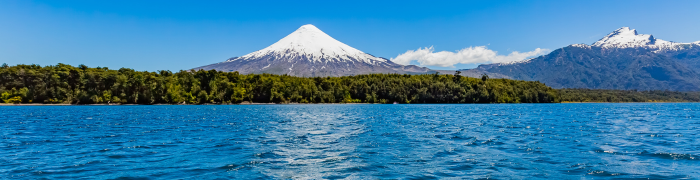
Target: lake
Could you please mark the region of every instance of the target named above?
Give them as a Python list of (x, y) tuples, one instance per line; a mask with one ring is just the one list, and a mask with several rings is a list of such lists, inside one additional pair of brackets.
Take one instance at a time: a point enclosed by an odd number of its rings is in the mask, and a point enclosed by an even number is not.
[(700, 179), (700, 103), (581, 103), (577, 104), (498, 104), (432, 105), (288, 105), (88, 106), (0, 106), (0, 177), (14, 179), (59, 178), (124, 179), (231, 179), (432, 179), (436, 178), (475, 179), (616, 179), (620, 178), (667, 179)]

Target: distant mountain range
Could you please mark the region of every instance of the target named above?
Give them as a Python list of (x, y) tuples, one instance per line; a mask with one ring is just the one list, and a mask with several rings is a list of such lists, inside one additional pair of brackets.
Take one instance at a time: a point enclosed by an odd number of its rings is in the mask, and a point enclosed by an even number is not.
[(648, 90), (700, 91), (700, 41), (691, 43), (677, 43), (654, 38), (652, 35), (638, 34), (636, 30), (624, 27), (614, 31), (591, 45), (581, 44), (575, 44), (555, 50), (549, 54), (523, 61), (481, 65), (476, 68), (462, 71), (465, 76), (478, 76), (486, 74), (492, 77), (537, 81), (542, 82), (554, 88), (628, 89)]
[(223, 62), (194, 68), (196, 70), (200, 69), (209, 70), (213, 69), (221, 71), (237, 71), (244, 74), (256, 73), (285, 74), (293, 76), (307, 77), (324, 76), (341, 76), (362, 74), (381, 73), (421, 74), (436, 72), (427, 68), (410, 65), (406, 66), (394, 63), (389, 60), (371, 55), (363, 52), (334, 39), (311, 24), (302, 26), (292, 33), (268, 47), (240, 57), (231, 58)]
[[(575, 44), (557, 49), (546, 55), (522, 61), (481, 65), (476, 68), (460, 70), (464, 76), (479, 77), (484, 73), (493, 78), (504, 78), (542, 82), (554, 88), (579, 88), (602, 89), (700, 91), (700, 41), (689, 43), (679, 43), (658, 39), (651, 35), (640, 34), (634, 29), (624, 27), (616, 30), (591, 45), (583, 44)], [(244, 74), (257, 73), (282, 74), (305, 77), (330, 76), (340, 76), (379, 73), (421, 74), (432, 73), (455, 73), (451, 70), (434, 70), (413, 65), (401, 65), (384, 58), (376, 57), (356, 49), (336, 40), (312, 25), (305, 25), (268, 47), (240, 57), (231, 58), (223, 62), (199, 67), (192, 69), (215, 70), (231, 72), (236, 71)]]

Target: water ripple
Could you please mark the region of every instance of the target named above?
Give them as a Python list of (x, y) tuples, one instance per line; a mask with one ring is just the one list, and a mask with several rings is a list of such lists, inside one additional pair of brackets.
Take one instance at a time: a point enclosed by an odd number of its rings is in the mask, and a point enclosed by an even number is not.
[(257, 179), (479, 179), (693, 179), (700, 178), (700, 134), (700, 103), (636, 103), (632, 104), (501, 104), (479, 105), (296, 105), (166, 106), (0, 106), (0, 177), (14, 179), (67, 178), (124, 179), (227, 179), (234, 178)]

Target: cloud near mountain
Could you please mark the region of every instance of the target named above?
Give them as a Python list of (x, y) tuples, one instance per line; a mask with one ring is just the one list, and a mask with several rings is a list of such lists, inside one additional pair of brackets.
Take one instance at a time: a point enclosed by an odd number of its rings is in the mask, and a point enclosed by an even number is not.
[(490, 50), (485, 46), (468, 47), (455, 52), (446, 51), (434, 52), (434, 48), (432, 47), (421, 48), (414, 50), (410, 50), (390, 60), (398, 64), (408, 65), (413, 61), (417, 61), (422, 66), (454, 67), (455, 64), (492, 63), (498, 63), (518, 61), (524, 60), (532, 57), (546, 54), (550, 50), (538, 48), (532, 51), (526, 52), (522, 52), (514, 51), (507, 55), (499, 55), (497, 51)]

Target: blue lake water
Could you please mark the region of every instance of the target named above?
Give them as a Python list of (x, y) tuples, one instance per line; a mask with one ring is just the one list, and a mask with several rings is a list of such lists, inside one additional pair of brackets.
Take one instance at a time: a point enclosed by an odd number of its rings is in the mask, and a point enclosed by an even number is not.
[(125, 178), (166, 179), (344, 179), (431, 179), (435, 178), (498, 179), (616, 179), (620, 178), (667, 179), (700, 179), (700, 103), (650, 103), (616, 104), (479, 104), (457, 105), (222, 105), (198, 106), (0, 106), (0, 179), (70, 178), (107, 179)]

